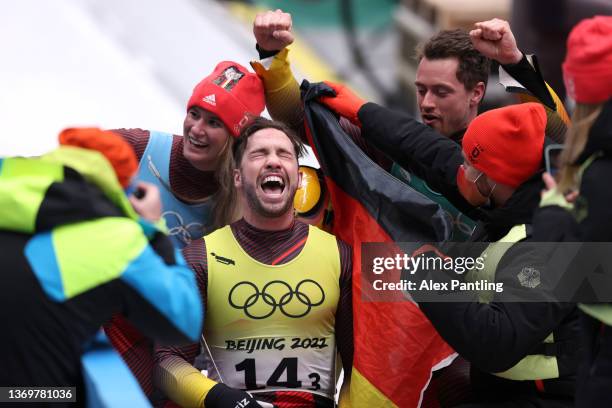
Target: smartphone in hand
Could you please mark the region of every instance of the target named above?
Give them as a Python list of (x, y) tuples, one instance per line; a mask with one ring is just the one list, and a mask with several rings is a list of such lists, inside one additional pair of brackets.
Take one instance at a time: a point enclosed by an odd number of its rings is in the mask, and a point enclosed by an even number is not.
[(544, 152), (546, 171), (552, 176), (556, 179), (561, 166), (561, 162), (560, 160), (561, 154), (565, 146), (561, 144), (552, 144), (545, 146)]

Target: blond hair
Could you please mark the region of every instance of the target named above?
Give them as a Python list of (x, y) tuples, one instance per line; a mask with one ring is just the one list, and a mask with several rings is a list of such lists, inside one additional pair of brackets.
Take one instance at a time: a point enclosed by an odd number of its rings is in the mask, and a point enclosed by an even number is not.
[(209, 224), (212, 229), (205, 231), (208, 233), (233, 222), (239, 218), (241, 213), (236, 190), (234, 186), (233, 179), (234, 159), (233, 161), (232, 148), (236, 140), (229, 132), (225, 144), (220, 152), (214, 173), (215, 180), (219, 189), (213, 194), (199, 199), (194, 199), (186, 197), (173, 189), (169, 185), (167, 186), (175, 197), (183, 202), (191, 205), (204, 203), (212, 199), (212, 212), (209, 219), (203, 220), (204, 224)]
[(233, 146), (236, 141), (235, 137), (229, 136), (227, 141), (221, 152), (215, 173), (215, 177), (218, 184), (218, 190), (214, 196), (215, 202), (213, 208), (213, 230), (229, 224), (237, 220), (240, 215), (240, 210), (233, 178), (234, 162), (232, 151)]
[(566, 191), (579, 188), (578, 173), (581, 165), (575, 162), (584, 150), (589, 136), (590, 129), (602, 110), (603, 104), (587, 104), (577, 103), (572, 116), (572, 123), (568, 131), (565, 143), (565, 148), (561, 156), (562, 169), (561, 170), (561, 177), (559, 183), (559, 191)]

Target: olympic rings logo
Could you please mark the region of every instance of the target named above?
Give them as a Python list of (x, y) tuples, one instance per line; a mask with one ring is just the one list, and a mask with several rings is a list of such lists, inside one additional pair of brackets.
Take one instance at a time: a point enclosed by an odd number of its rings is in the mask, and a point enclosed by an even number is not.
[[(321, 305), (325, 299), (325, 294), (322, 287), (315, 281), (311, 279), (305, 279), (298, 283), (294, 291), (286, 281), (274, 280), (269, 282), (260, 290), (254, 283), (246, 281), (242, 281), (236, 284), (230, 291), (228, 297), (229, 304), (236, 309), (243, 310), (246, 316), (252, 319), (264, 319), (270, 317), (278, 309), (286, 316), (292, 318), (300, 318), (305, 316), (310, 312), (312, 308)], [(263, 311), (256, 313), (252, 310), (257, 305), (263, 305)], [(240, 289), (240, 293), (236, 292)]]
[(194, 222), (185, 225), (183, 219), (179, 213), (174, 211), (166, 211), (162, 213), (162, 217), (165, 219), (168, 226), (168, 235), (177, 237), (182, 243), (189, 244), (195, 238), (203, 236), (205, 231), (205, 227), (202, 223)]

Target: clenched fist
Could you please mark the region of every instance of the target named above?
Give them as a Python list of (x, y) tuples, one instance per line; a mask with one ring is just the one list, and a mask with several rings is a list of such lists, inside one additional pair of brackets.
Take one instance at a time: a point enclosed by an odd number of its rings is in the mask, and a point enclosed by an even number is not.
[(262, 12), (257, 14), (253, 24), (253, 32), (257, 43), (262, 50), (273, 51), (281, 50), (294, 42), (294, 37), (292, 33), (292, 19), (290, 14), (278, 9), (278, 10)]
[(494, 19), (482, 22), (475, 23), (475, 29), (470, 31), (470, 37), (475, 48), (485, 56), (498, 62), (503, 65), (510, 64), (515, 64), (521, 61), (522, 57), (522, 53), (518, 48), (513, 34), (507, 21), (495, 18)]

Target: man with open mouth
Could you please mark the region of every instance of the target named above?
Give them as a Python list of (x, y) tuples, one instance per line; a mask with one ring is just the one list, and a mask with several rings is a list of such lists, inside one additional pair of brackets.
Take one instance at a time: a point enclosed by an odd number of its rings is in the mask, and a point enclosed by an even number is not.
[(170, 399), (184, 407), (268, 407), (290, 403), (295, 407), (333, 407), (336, 381), (336, 353), (340, 353), (345, 375), (344, 383), (349, 384), (352, 362), (351, 250), (349, 246), (332, 235), (295, 219), (293, 202), (300, 180), (297, 161), (304, 148), (297, 137), (285, 124), (259, 118), (243, 130), (233, 149), (235, 164), (234, 179), (244, 218), (191, 243), (186, 249), (193, 254), (199, 253), (199, 262), (190, 265), (196, 272), (203, 300), (207, 310), (202, 347), (209, 347), (215, 370), (204, 377), (193, 365), (201, 344), (177, 348), (159, 348), (157, 355), (156, 384)]

